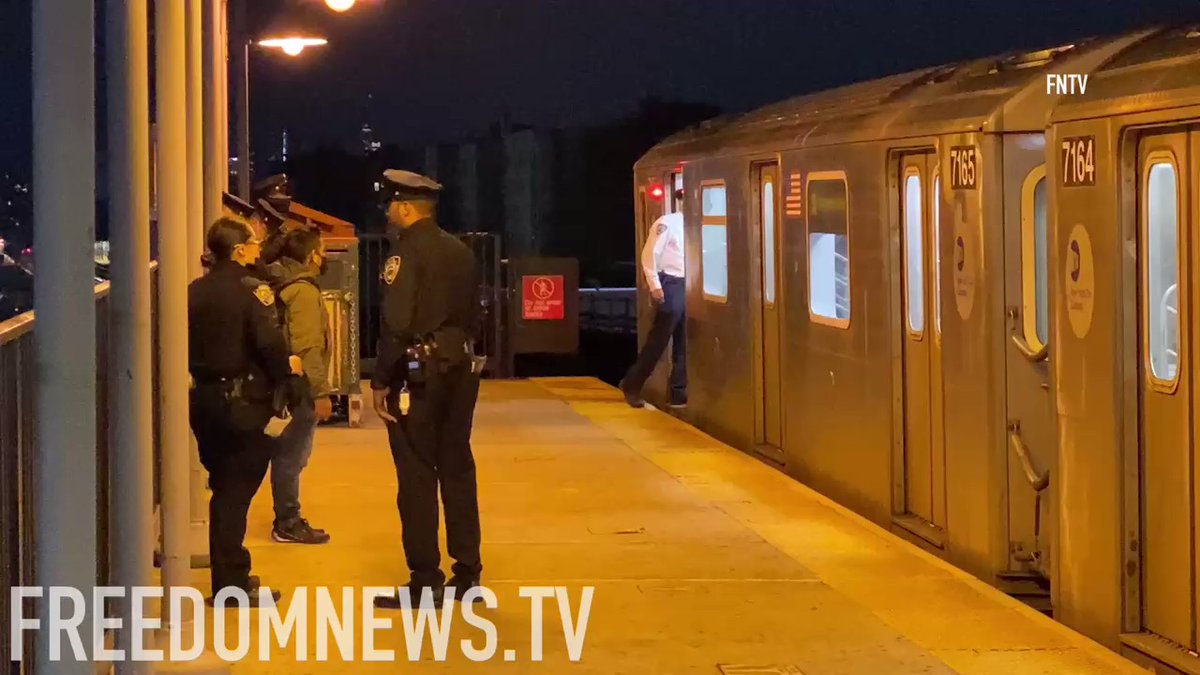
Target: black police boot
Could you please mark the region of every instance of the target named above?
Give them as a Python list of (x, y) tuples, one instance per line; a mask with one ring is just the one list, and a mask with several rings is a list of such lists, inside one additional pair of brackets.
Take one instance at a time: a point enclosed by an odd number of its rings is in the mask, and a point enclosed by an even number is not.
[(669, 406), (674, 409), (679, 409), (687, 407), (688, 402), (686, 393), (678, 392), (673, 391), (670, 396)]
[[(409, 598), (408, 607), (415, 609), (430, 608), (429, 602), (432, 601), (432, 608), (437, 609), (441, 608), (444, 600), (444, 588), (440, 586), (426, 586), (410, 583), (400, 588), (407, 589)], [(389, 596), (377, 596), (374, 600), (374, 606), (379, 609), (404, 609), (405, 605), (402, 601), (400, 595), (391, 595)]]
[(331, 538), (329, 534), (323, 530), (312, 528), (307, 520), (297, 517), (287, 522), (275, 522), (272, 533), (272, 538), (278, 543), (317, 545), (328, 543)]
[(623, 394), (624, 398), (628, 405), (634, 408), (644, 408), (645, 402), (639, 391), (634, 390), (628, 386), (624, 379), (619, 383), (619, 387)]
[[(462, 577), (455, 575), (450, 578), (445, 587), (449, 591), (453, 590), (453, 601), (461, 601), (470, 589), (479, 587), (481, 582), (476, 578)], [(479, 602), (483, 601), (482, 595), (476, 595), (471, 602)]]

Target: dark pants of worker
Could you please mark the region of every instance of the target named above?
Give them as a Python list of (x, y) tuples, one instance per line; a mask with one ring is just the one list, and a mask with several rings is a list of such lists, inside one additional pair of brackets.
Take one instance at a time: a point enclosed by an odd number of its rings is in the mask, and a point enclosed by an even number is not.
[(209, 535), (212, 586), (214, 595), (225, 586), (248, 588), (251, 558), (244, 546), (249, 506), (266, 474), (273, 451), (273, 440), (260, 431), (247, 432), (233, 428), (226, 417), (220, 414), (219, 403), (212, 401), (197, 402), (195, 394), (192, 403), (191, 426), (196, 436), (202, 464), (209, 473), (209, 485), (211, 489)]
[(479, 391), (479, 377), (471, 373), (468, 366), (456, 366), (445, 372), (431, 372), (426, 383), (411, 390), (408, 415), (400, 415), (396, 386), (389, 400), (389, 408), (400, 423), (388, 425), (389, 438), (398, 479), (397, 503), (402, 525), (402, 542), (413, 585), (439, 587), (445, 582), (445, 575), (440, 569), (438, 492), (440, 487), (447, 531), (448, 554), (455, 560), (451, 571), (460, 578), (478, 580), (482, 571), (480, 552), (481, 538), (477, 492), (476, 469), (470, 442), (474, 411)]
[(669, 380), (672, 402), (685, 402), (687, 393), (686, 335), (686, 296), (684, 279), (660, 273), (660, 279), (664, 294), (664, 300), (657, 308), (650, 331), (636, 361), (622, 381), (623, 387), (634, 392), (640, 392), (670, 343), (672, 348), (672, 362)]

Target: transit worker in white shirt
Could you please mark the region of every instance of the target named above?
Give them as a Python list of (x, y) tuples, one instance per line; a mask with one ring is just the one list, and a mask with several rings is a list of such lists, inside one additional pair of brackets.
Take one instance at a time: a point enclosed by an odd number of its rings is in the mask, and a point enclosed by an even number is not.
[[(629, 406), (641, 409), (645, 404), (641, 391), (670, 342), (672, 348), (669, 403), (674, 409), (687, 405), (684, 221), (681, 205), (678, 212), (664, 215), (655, 221), (649, 231), (642, 251), (641, 269), (656, 309), (652, 327), (637, 359), (619, 385)], [(675, 192), (675, 203), (682, 205), (683, 189)]]

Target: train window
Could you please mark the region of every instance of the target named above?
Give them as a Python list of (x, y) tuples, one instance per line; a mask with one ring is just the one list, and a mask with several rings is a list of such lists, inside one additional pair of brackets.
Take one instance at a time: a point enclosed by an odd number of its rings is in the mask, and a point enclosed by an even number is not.
[(1172, 160), (1152, 161), (1147, 174), (1145, 194), (1145, 245), (1146, 253), (1145, 286), (1147, 319), (1146, 323), (1149, 364), (1152, 378), (1162, 383), (1173, 383), (1178, 376), (1180, 323), (1179, 319), (1178, 234), (1178, 196), (1176, 170)]
[(1048, 197), (1045, 165), (1031, 171), (1024, 181), (1022, 192), (1022, 261), (1023, 331), (1026, 342), (1036, 351), (1048, 345), (1049, 336)]
[(728, 298), (727, 219), (726, 189), (723, 183), (718, 182), (702, 185), (702, 271), (704, 296), (710, 300), (723, 302)]
[(907, 291), (907, 314), (909, 330), (918, 335), (924, 332), (925, 320), (924, 312), (925, 308), (923, 282), (923, 254), (924, 250), (923, 237), (922, 195), (921, 178), (914, 168), (905, 177), (904, 202), (905, 271), (905, 283)]
[(809, 174), (807, 186), (807, 218), (809, 253), (809, 288), (810, 316), (814, 322), (845, 328), (850, 324), (850, 283), (848, 209), (847, 185), (844, 172), (816, 172)]
[(941, 182), (940, 175), (935, 175), (933, 182), (932, 217), (932, 231), (934, 263), (934, 292), (933, 307), (936, 331), (940, 336), (941, 330), (941, 271), (940, 218)]
[(763, 257), (763, 284), (764, 300), (767, 305), (774, 305), (776, 297), (775, 262), (775, 217), (776, 206), (774, 181), (773, 176), (764, 170), (762, 179), (761, 196), (761, 210)]
[(671, 174), (671, 180), (672, 188), (670, 194), (670, 202), (672, 206), (671, 212), (682, 212), (684, 205), (682, 199), (676, 199), (675, 194), (684, 189), (683, 174), (676, 171), (676, 173)]

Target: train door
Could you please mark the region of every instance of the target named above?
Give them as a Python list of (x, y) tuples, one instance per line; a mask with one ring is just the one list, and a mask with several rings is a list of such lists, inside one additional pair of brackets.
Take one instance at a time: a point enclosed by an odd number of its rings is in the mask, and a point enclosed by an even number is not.
[(1049, 347), (1050, 337), (1048, 242), (1049, 186), (1045, 163), (1045, 139), (1043, 134), (1007, 135), (1003, 144), (1004, 183), (1005, 299), (1009, 324), (1005, 344), (1008, 464), (1007, 479), (1009, 556), (1007, 578), (1014, 583), (1022, 578), (1043, 583), (1050, 578), (1049, 544), (1053, 537), (1050, 521), (1054, 511), (1047, 498), (1049, 484), (1056, 462), (1056, 431), (1050, 377)]
[(756, 441), (763, 454), (777, 461), (782, 461), (783, 437), (780, 317), (779, 285), (777, 271), (779, 238), (779, 165), (773, 162), (755, 165), (753, 173), (756, 217), (760, 255), (755, 256), (760, 262), (757, 278), (760, 292), (751, 295), (759, 298), (759, 319), (756, 323), (759, 335), (756, 340), (755, 377), (757, 393), (755, 399), (756, 423)]
[(899, 187), (902, 273), (903, 391), (903, 499), (905, 516), (918, 519), (921, 533), (944, 528), (946, 517), (944, 439), (941, 409), (942, 403), (941, 349), (936, 322), (941, 318), (932, 311), (939, 299), (935, 290), (940, 279), (935, 270), (938, 257), (934, 247), (933, 213), (940, 213), (931, 189), (937, 166), (936, 154), (930, 152), (902, 155), (899, 166), (900, 176)]
[(1195, 407), (1196, 337), (1191, 328), (1196, 320), (1198, 270), (1194, 262), (1195, 237), (1191, 236), (1196, 223), (1192, 205), (1197, 174), (1200, 133), (1194, 129), (1147, 135), (1140, 139), (1138, 152), (1139, 330), (1139, 417), (1142, 628), (1191, 651), (1197, 648), (1197, 546), (1195, 525), (1197, 513), (1196, 440), (1200, 425)]

